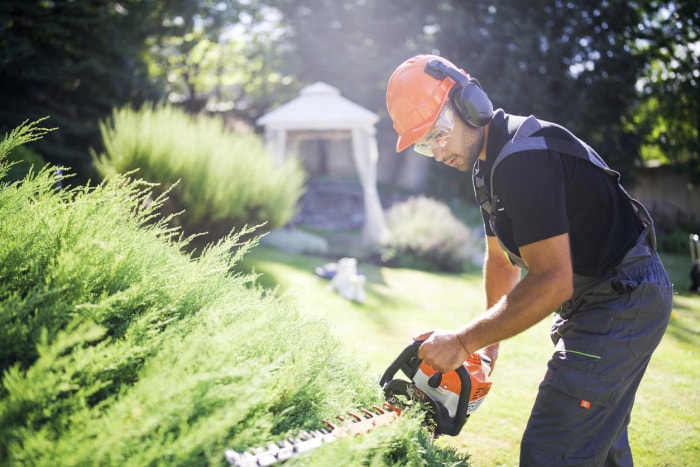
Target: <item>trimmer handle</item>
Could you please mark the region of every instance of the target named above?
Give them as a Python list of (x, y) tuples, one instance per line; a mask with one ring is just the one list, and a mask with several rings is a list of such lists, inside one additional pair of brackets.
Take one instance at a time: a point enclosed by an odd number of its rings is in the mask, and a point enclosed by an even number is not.
[(379, 382), (380, 386), (384, 387), (386, 383), (393, 379), (397, 371), (401, 370), (408, 378), (412, 380), (422, 360), (418, 359), (418, 350), (423, 341), (414, 341), (405, 348), (390, 365), (385, 371)]
[[(435, 421), (437, 425), (436, 435), (443, 434), (452, 436), (456, 436), (461, 430), (468, 416), (468, 407), (471, 391), (471, 379), (469, 373), (464, 365), (460, 365), (455, 371), (459, 377), (461, 385), (457, 409), (454, 417), (450, 417), (445, 407), (438, 401), (434, 400), (428, 396), (433, 404), (435, 413)], [(424, 341), (414, 341), (406, 347), (385, 371), (379, 382), (380, 386), (384, 389), (387, 385), (394, 377), (397, 371), (400, 370), (413, 382), (416, 373), (422, 361), (418, 356), (418, 350)]]

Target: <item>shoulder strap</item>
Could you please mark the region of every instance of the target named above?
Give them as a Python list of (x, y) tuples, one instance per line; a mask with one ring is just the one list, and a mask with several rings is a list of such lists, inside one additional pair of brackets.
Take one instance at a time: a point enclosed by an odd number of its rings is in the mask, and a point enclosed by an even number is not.
[[(544, 127), (541, 122), (533, 116), (529, 116), (518, 128), (512, 139), (506, 143), (495, 159), (491, 169), (489, 198), (493, 199), (493, 179), (496, 167), (508, 156), (521, 152), (533, 150), (550, 150), (590, 162), (614, 178), (619, 188), (631, 202), (633, 209), (644, 226), (651, 230), (649, 242), (653, 249), (656, 250), (656, 241), (653, 229), (653, 220), (644, 205), (629, 195), (620, 182), (620, 174), (609, 167), (596, 151), (565, 128), (547, 121), (548, 127), (556, 128), (562, 135), (561, 137), (555, 136), (532, 136)], [(487, 199), (480, 205), (491, 215), (492, 205)], [(483, 180), (479, 181), (483, 184)]]
[(545, 136), (531, 136), (545, 127), (533, 116), (529, 116), (520, 126), (511, 140), (506, 143), (494, 161), (490, 176), (491, 188), (493, 192), (493, 177), (496, 167), (507, 157), (516, 153), (533, 150), (551, 150), (563, 154), (589, 161), (612, 176), (619, 182), (620, 174), (608, 167), (601, 157), (589, 146), (566, 129), (556, 124), (549, 124), (563, 134), (562, 137)]

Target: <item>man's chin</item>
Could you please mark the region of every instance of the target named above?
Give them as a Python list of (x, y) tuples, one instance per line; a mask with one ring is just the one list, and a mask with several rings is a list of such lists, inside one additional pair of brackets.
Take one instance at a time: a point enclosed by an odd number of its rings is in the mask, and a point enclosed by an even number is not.
[(467, 162), (464, 158), (454, 155), (451, 158), (447, 159), (446, 164), (450, 167), (462, 172), (466, 172), (469, 168)]

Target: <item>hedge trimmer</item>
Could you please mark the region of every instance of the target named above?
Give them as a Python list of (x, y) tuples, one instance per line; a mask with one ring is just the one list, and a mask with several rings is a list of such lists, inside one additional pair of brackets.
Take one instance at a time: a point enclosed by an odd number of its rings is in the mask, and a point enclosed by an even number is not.
[[(379, 381), (387, 401), (382, 405), (350, 413), (334, 422), (324, 421), (324, 428), (311, 432), (302, 431), (295, 437), (243, 452), (226, 449), (225, 456), (230, 465), (240, 467), (266, 466), (286, 461), (292, 457), (309, 451), (341, 437), (363, 434), (379, 426), (384, 426), (398, 419), (403, 411), (417, 404), (427, 407), (425, 423), (428, 429), (437, 437), (441, 435), (457, 436), (469, 417), (480, 405), (492, 386), (488, 375), (490, 362), (484, 355), (470, 354), (462, 366), (451, 372), (443, 374), (418, 358), (417, 353), (422, 341), (416, 341), (406, 347), (387, 369)], [(400, 370), (411, 380), (395, 379), (395, 375)]]

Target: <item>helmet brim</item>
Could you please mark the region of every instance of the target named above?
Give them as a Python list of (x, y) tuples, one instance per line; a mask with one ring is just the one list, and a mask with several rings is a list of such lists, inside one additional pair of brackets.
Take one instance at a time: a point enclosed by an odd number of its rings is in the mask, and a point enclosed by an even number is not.
[(429, 124), (413, 130), (409, 132), (406, 132), (400, 135), (397, 140), (396, 149), (397, 152), (402, 152), (408, 148), (412, 145), (421, 140), (430, 130), (434, 123), (433, 121)]

